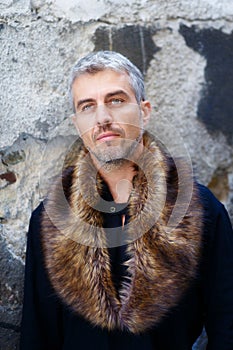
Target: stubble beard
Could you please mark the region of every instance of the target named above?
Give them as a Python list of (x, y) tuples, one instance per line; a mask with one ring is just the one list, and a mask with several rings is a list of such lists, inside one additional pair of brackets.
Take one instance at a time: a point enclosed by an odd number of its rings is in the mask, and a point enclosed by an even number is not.
[(113, 141), (106, 141), (104, 145), (98, 146), (95, 150), (88, 148), (88, 150), (93, 157), (98, 161), (99, 165), (107, 171), (110, 171), (119, 168), (123, 165), (129, 162), (133, 162), (134, 157), (136, 157), (136, 152), (140, 142), (141, 142), (143, 134), (143, 130), (141, 129), (140, 133), (136, 139), (132, 140), (124, 139), (120, 140), (120, 145), (112, 145)]

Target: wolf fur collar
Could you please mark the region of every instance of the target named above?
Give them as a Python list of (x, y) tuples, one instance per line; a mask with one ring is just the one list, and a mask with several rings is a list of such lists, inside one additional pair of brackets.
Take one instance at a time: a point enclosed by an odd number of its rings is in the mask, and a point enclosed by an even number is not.
[(45, 262), (50, 280), (55, 290), (65, 304), (69, 305), (73, 311), (82, 316), (93, 324), (109, 330), (117, 329), (126, 330), (136, 334), (147, 330), (159, 323), (162, 319), (179, 301), (191, 282), (195, 277), (200, 254), (203, 216), (201, 204), (196, 186), (193, 181), (192, 197), (185, 213), (181, 213), (181, 220), (172, 230), (168, 230), (169, 219), (176, 204), (179, 188), (177, 172), (174, 164), (153, 138), (146, 133), (144, 137), (144, 145), (147, 150), (138, 162), (138, 172), (133, 181), (133, 189), (128, 203), (129, 225), (127, 229), (127, 253), (128, 259), (125, 263), (130, 277), (122, 285), (118, 294), (115, 289), (112, 278), (109, 252), (106, 243), (106, 231), (102, 228), (103, 222), (103, 215), (97, 206), (102, 188), (102, 181), (96, 172), (94, 167), (85, 148), (81, 148), (74, 166), (65, 171), (61, 181), (57, 182), (45, 202), (45, 209), (42, 215), (42, 239)]

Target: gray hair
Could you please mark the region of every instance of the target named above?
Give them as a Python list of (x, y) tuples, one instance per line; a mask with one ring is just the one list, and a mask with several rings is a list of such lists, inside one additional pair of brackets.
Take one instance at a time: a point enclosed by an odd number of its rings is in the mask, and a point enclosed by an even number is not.
[(73, 68), (71, 72), (70, 84), (69, 88), (70, 98), (73, 104), (72, 87), (74, 82), (76, 78), (85, 73), (94, 74), (98, 72), (106, 69), (110, 69), (119, 73), (125, 72), (129, 77), (129, 82), (135, 94), (136, 99), (138, 103), (145, 99), (145, 92), (144, 81), (143, 76), (139, 69), (127, 58), (121, 54), (113, 51), (99, 51), (91, 53), (77, 61)]

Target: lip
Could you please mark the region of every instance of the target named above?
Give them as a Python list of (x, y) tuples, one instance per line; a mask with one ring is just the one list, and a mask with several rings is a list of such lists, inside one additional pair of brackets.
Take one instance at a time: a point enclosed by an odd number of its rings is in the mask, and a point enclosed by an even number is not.
[(104, 142), (105, 141), (109, 141), (116, 138), (120, 136), (118, 133), (110, 132), (105, 132), (107, 133), (103, 133), (99, 135), (96, 139), (98, 141)]

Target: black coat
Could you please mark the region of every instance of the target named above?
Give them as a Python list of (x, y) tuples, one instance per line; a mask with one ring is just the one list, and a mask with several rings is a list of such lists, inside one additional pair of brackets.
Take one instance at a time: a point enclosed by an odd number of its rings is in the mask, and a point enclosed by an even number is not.
[[(200, 186), (200, 191), (205, 210), (204, 245), (197, 278), (192, 284), (180, 302), (157, 327), (139, 335), (134, 335), (129, 332), (119, 331), (108, 331), (97, 326), (93, 326), (82, 317), (75, 313), (60, 300), (50, 283), (44, 264), (44, 258), (41, 243), (41, 213), (43, 209), (42, 204), (33, 212), (29, 227), (26, 263), (24, 304), (22, 321), (21, 350), (69, 350), (86, 349), (113, 350), (117, 349), (126, 350), (191, 350), (193, 344), (202, 331), (204, 324), (208, 335), (208, 350), (233, 350), (233, 234), (228, 215), (224, 207), (204, 186)], [(119, 270), (118, 262), (124, 255), (124, 248), (111, 248), (112, 264), (114, 268), (116, 279), (116, 286), (124, 271)], [(117, 225), (118, 216), (110, 213), (107, 219), (113, 225)]]

